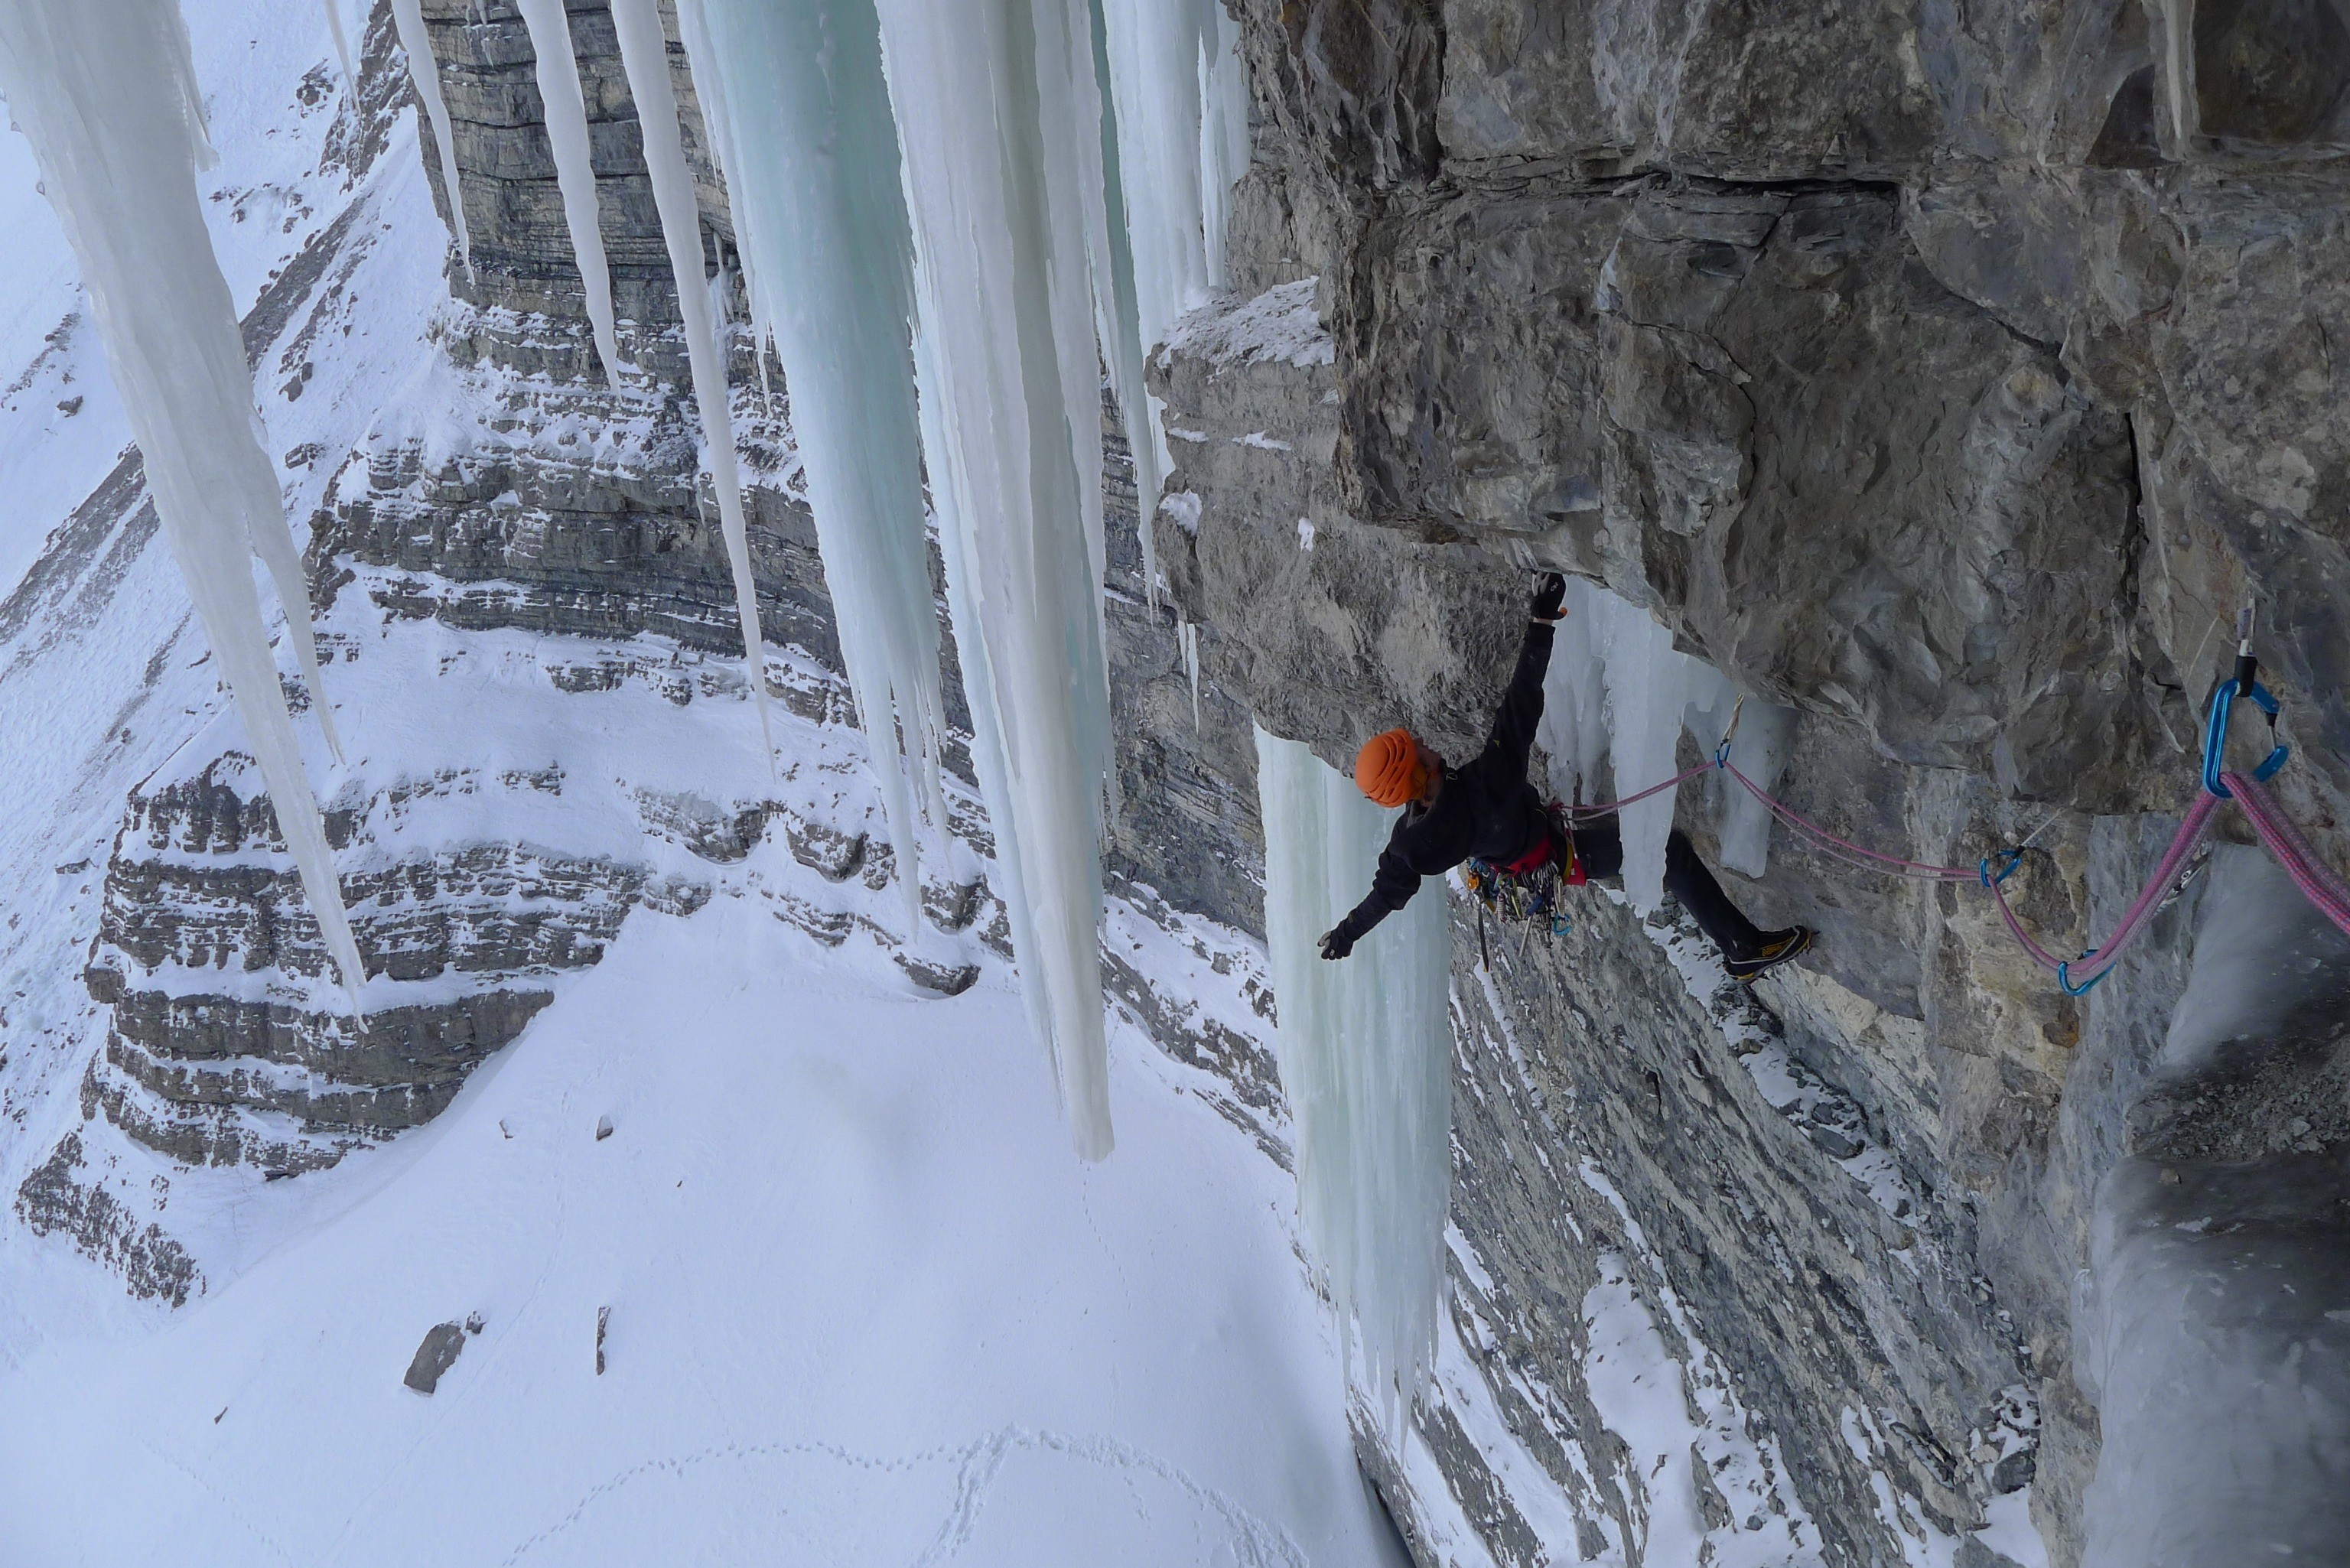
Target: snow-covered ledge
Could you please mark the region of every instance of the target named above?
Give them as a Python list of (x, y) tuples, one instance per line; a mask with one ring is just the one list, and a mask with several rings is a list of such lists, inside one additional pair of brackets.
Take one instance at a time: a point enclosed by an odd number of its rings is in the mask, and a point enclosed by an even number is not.
[(2212, 1568), (2216, 1563), (2350, 1563), (2350, 944), (2307, 905), (2282, 872), (2256, 849), (2221, 846), (2200, 909), (2194, 966), (2148, 1090), (2132, 1114), (2135, 1149), (2101, 1185), (2078, 1326), (2080, 1379), (2100, 1407), (2104, 1438), (2097, 1474), (2087, 1494), (2085, 1568)]

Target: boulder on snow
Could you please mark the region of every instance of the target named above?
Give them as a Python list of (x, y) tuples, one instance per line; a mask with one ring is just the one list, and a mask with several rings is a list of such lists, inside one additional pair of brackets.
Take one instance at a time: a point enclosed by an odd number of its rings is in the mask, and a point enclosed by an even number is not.
[(979, 972), (976, 964), (931, 961), (901, 950), (893, 955), (900, 968), (916, 985), (930, 992), (947, 997), (956, 996), (967, 990), (978, 980)]
[(433, 1394), (442, 1376), (456, 1363), (466, 1339), (465, 1326), (454, 1321), (441, 1324), (427, 1331), (402, 1380), (406, 1386), (428, 1397)]

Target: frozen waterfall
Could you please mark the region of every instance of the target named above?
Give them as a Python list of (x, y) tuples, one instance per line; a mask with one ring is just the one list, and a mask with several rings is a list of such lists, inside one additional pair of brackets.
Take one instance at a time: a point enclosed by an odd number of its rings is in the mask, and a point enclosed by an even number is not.
[(327, 946), (355, 1001), (364, 975), (282, 687), (250, 564), (256, 552), (270, 568), (322, 728), (331, 736), (310, 637), (308, 596), (272, 462), (263, 450), (237, 315), (206, 231), (193, 178), (203, 145), (185, 29), (175, 0), (0, 0), (0, 90), (34, 148), (48, 196), (77, 256), (160, 518), (234, 698)]
[(910, 336), (914, 306), (910, 237), (873, 0), (702, 0), (695, 33), (706, 28), (710, 49), (693, 59), (701, 80), (715, 80), (728, 127), (722, 140), (739, 234), (781, 362), (850, 685), (868, 738), (907, 902), (910, 937), (919, 930), (919, 825), (909, 770), (933, 820), (941, 820), (937, 754), (942, 711), (938, 618), (930, 570), (921, 483), (922, 453)]
[[(2120, 1160), (2100, 1186), (2074, 1321), (2076, 1376), (2097, 1404), (2104, 1439), (2085, 1500), (2083, 1568), (2204, 1568), (2211, 1563), (2350, 1562), (2350, 1158), (2324, 1125), (2340, 1114), (2317, 1107), (2350, 1002), (2350, 944), (2299, 893), (2284, 871), (2258, 848), (2216, 846), (2199, 908), (2192, 969), (2145, 1095), (2129, 1112), (2137, 1153)], [(2184, 1149), (2163, 1148), (2176, 1129), (2185, 1133)]]
[[(1537, 739), (1552, 761), (1552, 789), (1560, 800), (1591, 802), (1633, 794), (1681, 771), (1679, 742), (1686, 732), (1702, 753), (1711, 754), (1737, 713), (1733, 760), (1762, 789), (1772, 789), (1784, 763), (1794, 712), (1749, 697), (1740, 711), (1738, 689), (1711, 665), (1674, 649), (1671, 634), (1641, 607), (1581, 577), (1568, 577), (1567, 618), (1560, 624), (1545, 685), (1544, 712)], [(1625, 851), (1624, 884), (1635, 908), (1645, 914), (1661, 901), (1665, 852), (1678, 792), (1669, 791), (1626, 808), (1620, 815)], [(1723, 864), (1757, 878), (1766, 870), (1771, 818), (1765, 807), (1727, 776), (1714, 774), (1710, 780)], [(1613, 777), (1604, 791), (1598, 780), (1603, 761)]]
[(569, 238), (582, 279), (592, 332), (608, 383), (617, 386), (619, 364), (612, 290), (603, 243), (587, 110), (564, 0), (515, 0), (530, 36), (536, 57), (536, 74)]
[(690, 366), (732, 576), (749, 681), (760, 716), (763, 742), (773, 764), (764, 658), (732, 417), (729, 379), (710, 288), (703, 286), (701, 214), (684, 151), (679, 111), (657, 0), (612, 0), (611, 15), (640, 125), (645, 157), (678, 296)]
[(1103, 630), (1100, 413), (1094, 287), (1108, 273), (1097, 67), (1086, 0), (881, 0), (879, 8), (915, 244), (928, 412), (939, 438), (930, 454), (934, 490), (952, 493), (940, 520), (962, 535), (948, 552), (966, 669), (983, 643), (1003, 774), (987, 804), (1027, 910), (1019, 972), (1049, 1042), (1078, 1153), (1099, 1159), (1112, 1147), (1098, 946), (1102, 898), (1098, 847), (1106, 792), (1114, 786)]
[(1364, 895), (1394, 820), (1362, 796), (1351, 779), (1320, 763), (1306, 746), (1258, 731), (1259, 793), (1266, 841), (1266, 930), (1279, 1015), (1277, 1051), (1283, 1086), (1295, 1122), (1295, 1162), (1301, 1214), (1336, 1312), (1344, 1345), (1350, 1316), (1359, 1343), (1367, 1388), (1391, 1437), (1399, 1435), (1432, 1357), (1443, 1282), (1443, 1233), (1450, 1202), (1451, 1039), (1449, 1002), (1451, 939), (1445, 880), (1430, 877), (1404, 909), (1383, 921), (1341, 962), (1321, 960), (1315, 940)]
[(391, 0), (392, 12), (412, 83), (422, 105), (436, 144), (448, 208), (462, 265), (471, 274), (470, 238), (451, 121), (440, 87), (438, 63), (431, 47), (430, 32), (421, 12), (421, 0)]

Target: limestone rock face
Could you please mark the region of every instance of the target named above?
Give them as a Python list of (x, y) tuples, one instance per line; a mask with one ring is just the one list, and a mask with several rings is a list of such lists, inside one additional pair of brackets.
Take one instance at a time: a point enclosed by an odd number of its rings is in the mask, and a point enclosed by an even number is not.
[[(1177, 463), (1154, 523), (1172, 587), (1213, 669), (1260, 722), (1342, 766), (1368, 732), (1404, 722), (1451, 754), (1476, 743), (1515, 642), (1529, 568), (1575, 571), (1636, 602), (1746, 690), (1801, 713), (1783, 797), (1837, 834), (1945, 865), (2030, 839), (2015, 890), (2026, 921), (2060, 951), (2096, 941), (2145, 875), (2190, 795), (2200, 722), (2246, 603), (2298, 758), (2279, 786), (2324, 853), (2344, 861), (2349, 415), (2326, 347), (2350, 327), (2341, 236), (2350, 230), (2350, 37), (2334, 5), (2126, 0), (1737, 6), (1499, 0), (1235, 0), (1255, 90), (1253, 162), (1234, 200), (1234, 291), (1180, 327), (1153, 366)], [(1433, 1469), (1365, 1432), (1366, 1460), (1428, 1559), (1560, 1560), (1601, 1550), (1623, 1495), (1588, 1485), (1581, 1301), (1622, 1228), (1567, 1171), (1590, 1161), (1645, 1231), (1697, 1334), (1754, 1394), (1833, 1563), (1899, 1560), (1938, 1531), (1966, 1562), (1996, 1561), (1980, 1528), (2022, 1488), (2054, 1563), (2077, 1560), (2097, 1414), (2072, 1376), (2074, 1296), (2099, 1182), (2131, 1149), (2332, 1148), (2331, 1055), (2149, 1078), (2185, 975), (2201, 883), (2191, 880), (2123, 971), (2087, 998), (2065, 997), (2019, 954), (1976, 889), (1884, 878), (1800, 854), (1780, 837), (1767, 878), (1731, 888), (1761, 921), (1818, 927), (1819, 947), (1731, 1020), (1669, 961), (1670, 934), (1596, 902), (1572, 939), (1460, 980), (1485, 1032), (1461, 1044), (1454, 1319), (1487, 1392), (1444, 1381), (1419, 1423)], [(1573, 1542), (1543, 1539), (1546, 1501), (1508, 1501), (1531, 1453), (1581, 1524)], [(1689, 787), (1680, 821), (1709, 845), (1719, 798)], [(1263, 323), (1310, 299), (1315, 352)], [(1469, 1436), (1489, 1395), (1523, 1454)]]

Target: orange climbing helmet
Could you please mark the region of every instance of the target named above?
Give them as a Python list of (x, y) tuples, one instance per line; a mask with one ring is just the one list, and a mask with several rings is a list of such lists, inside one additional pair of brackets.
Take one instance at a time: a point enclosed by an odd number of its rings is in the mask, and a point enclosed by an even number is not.
[(1427, 784), (1426, 770), (1418, 743), (1406, 729), (1395, 728), (1375, 736), (1362, 746), (1356, 763), (1355, 779), (1363, 794), (1381, 807), (1397, 807), (1418, 797)]

